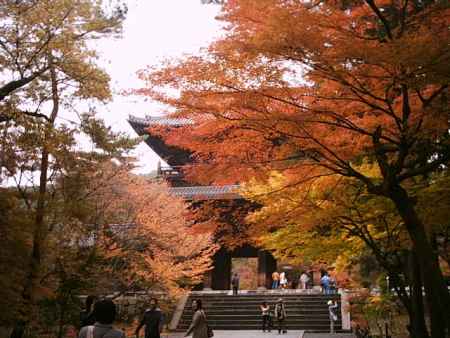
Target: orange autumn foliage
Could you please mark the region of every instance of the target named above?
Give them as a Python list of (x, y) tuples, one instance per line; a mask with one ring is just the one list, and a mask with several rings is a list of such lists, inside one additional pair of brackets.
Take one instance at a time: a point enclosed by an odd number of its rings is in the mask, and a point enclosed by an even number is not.
[[(109, 184), (100, 187), (96, 192), (95, 197), (105, 214), (111, 214), (120, 224), (112, 225), (104, 224), (104, 231), (100, 233), (98, 244), (104, 254), (111, 263), (110, 268), (110, 275), (120, 280), (123, 286), (133, 289), (147, 289), (166, 292), (171, 296), (176, 296), (202, 282), (203, 276), (211, 267), (213, 255), (218, 248), (212, 241), (211, 233), (206, 231), (199, 233), (192, 228), (192, 224), (187, 217), (187, 205), (183, 200), (170, 195), (165, 184), (149, 180), (143, 177), (130, 175), (127, 171), (123, 171), (119, 168), (105, 168), (100, 172), (102, 177), (113, 170), (114, 174), (110, 176)], [(96, 181), (102, 178), (96, 176)]]
[[(362, 154), (374, 154), (374, 136), (384, 146), (395, 147), (387, 150), (390, 160), (400, 159), (400, 138), (420, 133), (421, 142), (411, 145), (419, 147), (425, 142), (434, 146), (427, 154), (440, 150), (447, 144), (437, 145), (434, 140), (445, 132), (448, 125), (445, 105), (440, 102), (447, 90), (449, 50), (448, 46), (449, 34), (447, 27), (448, 9), (439, 6), (416, 12), (412, 2), (404, 10), (406, 18), (403, 24), (389, 29), (389, 34), (396, 36), (388, 40), (382, 27), (373, 32), (378, 26), (376, 16), (368, 5), (355, 2), (347, 11), (341, 10), (342, 3), (324, 2), (310, 9), (311, 4), (300, 5), (296, 2), (266, 0), (262, 1), (232, 1), (225, 8), (222, 19), (229, 23), (227, 37), (210, 46), (206, 57), (194, 56), (163, 68), (142, 72), (141, 76), (148, 84), (140, 93), (177, 108), (177, 115), (194, 119), (198, 125), (165, 133), (168, 142), (194, 151), (198, 163), (194, 169), (200, 181), (206, 176), (222, 183), (231, 179), (246, 178), (268, 165), (286, 167), (285, 159), (297, 159), (307, 153), (308, 159), (331, 167), (335, 170), (352, 172), (347, 163)], [(166, 85), (181, 92), (181, 96), (173, 97), (158, 89)], [(411, 162), (404, 165), (415, 165), (415, 160), (411, 151)], [(379, 125), (382, 129), (379, 138), (375, 132)], [(275, 160), (284, 160), (278, 165)]]
[[(411, 187), (412, 183), (448, 166), (450, 161), (448, 102), (450, 75), (450, 9), (447, 1), (344, 1), (232, 0), (225, 5), (220, 19), (226, 23), (226, 34), (201, 54), (142, 71), (140, 75), (147, 85), (137, 92), (175, 108), (174, 116), (188, 117), (195, 121), (196, 127), (165, 133), (166, 141), (192, 151), (196, 161), (189, 172), (199, 180), (220, 183), (239, 180), (245, 181), (256, 175), (264, 177), (273, 169), (283, 171), (290, 184), (305, 184), (329, 175), (339, 175), (355, 179), (363, 183), (370, 194), (387, 198), (393, 202), (411, 239), (422, 270), (428, 272), (424, 277), (426, 294), (433, 310), (431, 329), (433, 336), (441, 336), (450, 321), (443, 315), (450, 304), (450, 298), (430, 242), (427, 237), (427, 229), (416, 208)], [(381, 173), (380, 177), (372, 177), (357, 169), (363, 160), (374, 163)]]

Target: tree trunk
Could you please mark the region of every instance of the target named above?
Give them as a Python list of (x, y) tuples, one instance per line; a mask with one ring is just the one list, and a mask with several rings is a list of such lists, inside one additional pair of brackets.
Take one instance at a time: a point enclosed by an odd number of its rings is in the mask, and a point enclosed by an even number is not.
[(426, 326), (425, 315), (423, 300), (422, 281), (420, 268), (417, 260), (416, 253), (410, 250), (409, 257), (409, 263), (410, 287), (410, 293), (412, 316), (410, 316), (411, 338), (428, 338), (429, 336), (428, 330)]
[[(390, 278), (391, 286), (396, 290), (398, 298), (406, 310), (408, 314), (409, 323), (407, 327), (410, 334), (410, 338), (429, 338), (429, 334), (426, 327), (425, 322), (425, 316), (423, 310), (423, 301), (422, 304), (422, 312), (419, 305), (413, 303), (417, 300), (413, 298), (413, 293), (409, 294), (405, 284), (403, 280), (398, 278), (399, 274), (393, 274), (392, 272), (389, 274)], [(408, 263), (404, 267), (404, 272), (409, 281), (413, 276), (413, 268), (408, 259)]]
[(59, 319), (58, 332), (57, 337), (59, 338), (63, 338), (64, 336), (65, 321), (67, 306), (67, 302), (65, 298), (64, 299), (65, 295), (63, 295), (63, 301), (62, 299), (59, 305), (60, 305), (60, 315)]
[(446, 332), (449, 328), (450, 322), (450, 298), (446, 284), (436, 258), (436, 254), (433, 250), (424, 227), (415, 210), (413, 204), (406, 191), (401, 186), (396, 186), (391, 192), (391, 198), (395, 204), (398, 211), (404, 222), (413, 244), (413, 249), (418, 261), (420, 269), (423, 273), (423, 281), (425, 289), (425, 294), (430, 314), (431, 324), (431, 338), (446, 338)]
[(52, 90), (52, 101), (53, 105), (50, 117), (49, 122), (46, 126), (45, 136), (43, 141), (40, 165), (40, 170), (39, 191), (36, 205), (35, 220), (32, 244), (32, 251), (29, 263), (27, 274), (22, 293), (22, 299), (23, 303), (21, 309), (21, 316), (15, 324), (11, 337), (21, 338), (32, 316), (32, 308), (34, 304), (34, 297), (35, 285), (40, 273), (41, 265), (42, 245), (46, 234), (45, 221), (49, 160), (49, 153), (47, 144), (50, 134), (59, 111), (59, 99), (56, 70), (52, 64), (53, 58), (49, 52), (49, 59)]
[(28, 273), (22, 293), (23, 303), (21, 313), (23, 317), (16, 323), (11, 337), (20, 338), (23, 336), (24, 328), (28, 325), (30, 318), (28, 318), (32, 312), (31, 308), (34, 302), (34, 292), (36, 281), (39, 275), (41, 263), (42, 246), (42, 242), (45, 236), (45, 221), (45, 204), (47, 189), (48, 161), (49, 155), (48, 151), (44, 149), (41, 156), (40, 177), (40, 184), (35, 219), (35, 228), (33, 233), (32, 252), (29, 264)]
[(10, 338), (22, 338), (25, 332), (26, 323), (23, 321), (20, 320), (16, 322), (14, 327), (11, 333)]

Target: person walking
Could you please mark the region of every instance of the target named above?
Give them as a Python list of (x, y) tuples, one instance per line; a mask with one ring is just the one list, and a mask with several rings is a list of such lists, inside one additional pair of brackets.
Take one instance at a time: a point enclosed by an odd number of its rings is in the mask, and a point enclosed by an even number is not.
[(333, 334), (335, 333), (334, 326), (335, 322), (338, 320), (337, 311), (338, 305), (336, 301), (334, 302), (331, 300), (330, 299), (327, 303), (329, 312), (330, 326), (330, 333)]
[(125, 333), (122, 331), (113, 328), (112, 324), (115, 320), (116, 314), (116, 307), (113, 301), (106, 299), (95, 303), (93, 313), (96, 321), (94, 325), (86, 326), (82, 328), (79, 334), (78, 338), (126, 338)]
[(287, 287), (288, 281), (286, 275), (286, 274), (284, 271), (280, 273), (280, 285), (282, 289), (286, 289)]
[(330, 279), (327, 272), (325, 272), (321, 279), (321, 283), (323, 292), (326, 296), (327, 295), (330, 293)]
[(275, 270), (272, 274), (272, 289), (278, 289), (279, 287), (280, 274), (276, 271)]
[(231, 281), (232, 288), (233, 292), (233, 295), (238, 295), (239, 285), (240, 281), (238, 273), (234, 273), (233, 277)]
[(192, 322), (185, 335), (186, 337), (192, 334), (192, 338), (208, 338), (208, 328), (205, 311), (204, 312), (201, 300), (197, 299), (192, 302), (192, 308), (194, 312)]
[(161, 310), (158, 306), (158, 301), (155, 297), (150, 300), (150, 308), (145, 311), (143, 316), (135, 332), (136, 338), (139, 338), (139, 333), (142, 327), (145, 326), (145, 338), (160, 338), (164, 323), (164, 318), (163, 314)]
[(302, 272), (301, 276), (300, 277), (300, 281), (301, 289), (307, 289), (307, 286), (309, 281), (309, 277), (307, 273), (306, 272)]
[(287, 313), (286, 310), (285, 305), (282, 298), (279, 298), (277, 303), (275, 307), (275, 318), (277, 319), (278, 323), (278, 332), (279, 334), (284, 333), (282, 334), (287, 333), (286, 324), (285, 326), (285, 321), (287, 317)]
[(270, 307), (265, 300), (260, 306), (262, 318), (262, 331), (265, 332), (267, 328), (268, 332), (271, 332), (270, 317)]

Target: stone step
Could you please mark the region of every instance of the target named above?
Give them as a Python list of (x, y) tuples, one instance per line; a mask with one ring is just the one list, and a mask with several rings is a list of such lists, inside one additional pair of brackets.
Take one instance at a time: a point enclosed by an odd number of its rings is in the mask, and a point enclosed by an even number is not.
[[(221, 318), (214, 318), (208, 317), (208, 322), (211, 325), (229, 324), (231, 325), (244, 323), (248, 325), (259, 325), (263, 322), (261, 319), (247, 318), (239, 318), (232, 320)], [(324, 324), (329, 325), (329, 320), (320, 318), (312, 320), (311, 318), (288, 318), (284, 321), (289, 324)], [(185, 324), (190, 324), (191, 320), (184, 320), (180, 323)], [(340, 324), (340, 321), (336, 322)], [(273, 321), (276, 322), (276, 320)]]
[[(229, 309), (257, 309), (259, 310), (261, 303), (209, 303), (203, 302), (203, 307), (205, 310), (212, 309), (220, 309), (224, 310)], [(285, 302), (285, 307), (289, 309), (314, 309), (327, 308), (327, 303), (325, 302), (312, 304), (308, 303), (291, 302), (289, 303)], [(275, 307), (275, 304), (268, 303), (272, 311)], [(188, 304), (189, 309), (191, 306), (191, 304)]]
[[(203, 305), (206, 306), (210, 305), (219, 306), (239, 305), (256, 306), (260, 306), (264, 301), (269, 305), (274, 306), (278, 302), (264, 299), (258, 300), (209, 300), (201, 299)], [(286, 299), (282, 299), (285, 305), (292, 304), (305, 305), (316, 305), (321, 306), (325, 304), (326, 305), (329, 300), (340, 302), (338, 299), (311, 300)], [(190, 306), (194, 299), (189, 299), (187, 303)]]
[[(214, 308), (212, 309), (204, 309), (208, 316), (215, 315), (221, 315), (225, 316), (234, 315), (243, 315), (260, 316), (262, 312), (258, 309), (220, 309)], [(287, 308), (288, 315), (290, 314), (310, 316), (312, 315), (317, 316), (324, 315), (328, 316), (328, 311), (321, 308), (314, 309), (294, 308)], [(192, 316), (193, 314), (192, 310), (183, 312), (185, 315)]]
[(269, 302), (276, 302), (280, 297), (285, 301), (295, 300), (300, 301), (326, 301), (332, 299), (338, 299), (341, 297), (338, 295), (331, 295), (323, 296), (325, 295), (317, 296), (294, 295), (278, 296), (262, 296), (264, 295), (256, 296), (233, 296), (229, 295), (219, 296), (196, 296), (190, 295), (188, 299), (201, 299), (207, 301), (214, 301), (218, 302), (229, 301), (263, 301), (265, 300)]
[(198, 298), (207, 299), (220, 299), (218, 300), (227, 299), (273, 299), (275, 300), (279, 298), (288, 299), (320, 299), (339, 298), (339, 294), (327, 295), (322, 294), (318, 295), (313, 295), (291, 294), (282, 295), (266, 294), (262, 294), (260, 295), (203, 295), (205, 296), (197, 295), (190, 295), (189, 297), (194, 299)]
[[(220, 313), (224, 315), (228, 315), (240, 313), (244, 314), (255, 315), (261, 315), (261, 312), (259, 308), (253, 307), (245, 308), (247, 307), (226, 307), (228, 308), (220, 307), (212, 307), (210, 308), (204, 308), (205, 312), (208, 314)], [(311, 314), (315, 315), (316, 314), (321, 314), (323, 313), (328, 314), (328, 309), (323, 307), (313, 307), (307, 308), (299, 306), (286, 306), (286, 312), (294, 314), (307, 314), (305, 315)], [(189, 309), (183, 312), (186, 314), (192, 315), (193, 313), (192, 309)], [(274, 313), (274, 308), (270, 308), (270, 312)]]
[[(216, 330), (256, 330), (261, 329), (262, 323), (260, 306), (264, 300), (271, 306), (272, 314), (277, 300), (281, 297), (285, 304), (288, 316), (285, 322), (289, 330), (305, 330), (319, 332), (325, 332), (329, 331), (329, 318), (327, 302), (331, 299), (340, 302), (340, 295), (331, 295), (313, 294), (309, 295), (301, 294), (288, 294), (284, 295), (271, 293), (269, 294), (245, 294), (234, 296), (223, 294), (192, 294), (189, 296), (179, 322), (177, 330), (182, 331), (186, 330), (191, 323), (193, 312), (190, 305), (194, 299), (201, 299), (208, 318), (209, 325)], [(339, 317), (339, 321), (334, 325), (338, 331), (341, 327), (341, 322)], [(337, 312), (340, 318), (340, 308)], [(274, 325), (276, 326), (276, 320), (273, 320)]]
[[(228, 316), (226, 317), (218, 315), (213, 316), (208, 314), (208, 320), (213, 321), (220, 322), (225, 321), (229, 322), (230, 321), (243, 321), (250, 322), (248, 321), (260, 322), (261, 320), (254, 316), (238, 315)], [(315, 317), (314, 320), (311, 319), (311, 316), (305, 316), (287, 315), (290, 316), (286, 320), (292, 322), (311, 321), (322, 321), (329, 322), (329, 317), (324, 315), (319, 317), (319, 316)], [(192, 317), (186, 316), (181, 318), (182, 321), (187, 322), (191, 321)]]
[[(329, 325), (313, 325), (304, 324), (300, 325), (286, 325), (287, 330), (295, 330), (313, 332), (329, 332), (330, 328), (329, 329)], [(247, 325), (243, 324), (235, 325), (227, 325), (220, 326), (213, 326), (213, 330), (261, 330), (261, 324), (257, 325)], [(189, 326), (184, 326), (186, 327), (181, 327), (176, 330), (178, 332), (183, 332), (187, 330)], [(339, 328), (335, 328), (336, 332), (344, 332)], [(271, 330), (276, 331), (277, 326), (275, 325)]]
[[(219, 300), (201, 299), (204, 306), (211, 304), (216, 305), (237, 305), (241, 304), (246, 305), (253, 305), (258, 306), (265, 302), (270, 305), (276, 305), (276, 300), (273, 301), (265, 299), (257, 299), (253, 300), (245, 299), (233, 299)], [(315, 305), (320, 305), (327, 304), (328, 300), (339, 301), (337, 298), (332, 299), (328, 298), (329, 299), (317, 300), (291, 299), (283, 299), (284, 304), (294, 304)], [(193, 299), (188, 299), (189, 306), (195, 298)]]
[[(203, 307), (206, 311), (214, 309), (227, 310), (242, 309), (259, 311), (260, 305), (259, 303), (253, 304), (247, 304), (238, 303), (234, 304), (205, 304)], [(285, 303), (285, 307), (288, 309), (299, 310), (297, 311), (304, 310), (311, 310), (327, 308), (327, 303), (315, 304), (293, 303)], [(268, 304), (273, 312), (275, 307), (273, 304)], [(186, 311), (192, 311), (190, 309)]]

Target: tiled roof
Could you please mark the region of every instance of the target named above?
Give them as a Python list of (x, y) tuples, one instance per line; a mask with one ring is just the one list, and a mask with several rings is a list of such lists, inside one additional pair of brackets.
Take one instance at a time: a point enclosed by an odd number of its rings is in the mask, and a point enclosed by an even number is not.
[(224, 186), (203, 186), (181, 187), (173, 187), (169, 189), (170, 193), (176, 196), (191, 200), (217, 199), (238, 199), (243, 197), (237, 192), (240, 186), (238, 185), (226, 185)]
[(184, 126), (193, 125), (194, 121), (190, 119), (184, 118), (179, 118), (157, 117), (147, 116), (144, 118), (137, 117), (135, 116), (129, 115), (128, 121), (134, 123), (146, 126), (146, 127), (155, 126)]

